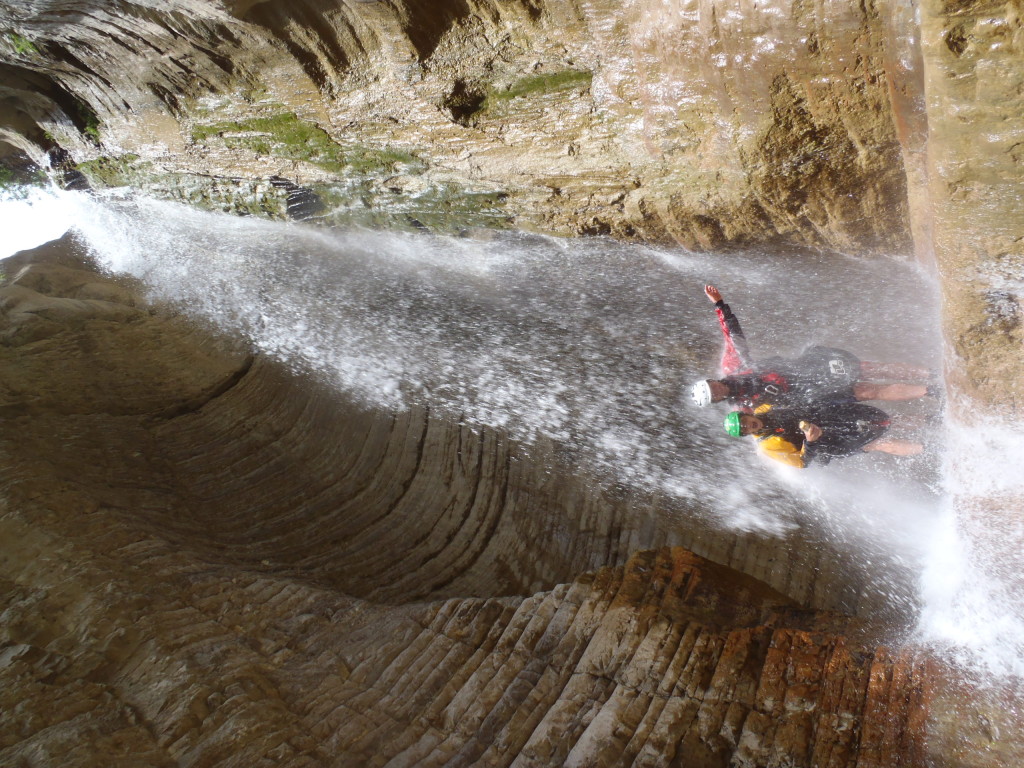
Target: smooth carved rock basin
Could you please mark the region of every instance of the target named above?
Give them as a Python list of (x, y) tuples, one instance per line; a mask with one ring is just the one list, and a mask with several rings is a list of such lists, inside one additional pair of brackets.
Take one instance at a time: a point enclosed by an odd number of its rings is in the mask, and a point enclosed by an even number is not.
[[(765, 572), (800, 599), (667, 543), (714, 547), (712, 532), (659, 529), (563, 469), (556, 483), (544, 461), (493, 433), (476, 433), (421, 413), (367, 413), (197, 327), (139, 304), (129, 284), (92, 273), (73, 240), (67, 239), (7, 261), (3, 289), (3, 514), (3, 711), (0, 752), (5, 763), (249, 765), (728, 765), (784, 759), (795, 765), (882, 765), (920, 758), (933, 662), (916, 650), (885, 651), (870, 625), (835, 612), (803, 609), (820, 583), (843, 578), (836, 570), (809, 578), (799, 554), (789, 569)], [(758, 567), (758, 543), (731, 538), (732, 559)]]

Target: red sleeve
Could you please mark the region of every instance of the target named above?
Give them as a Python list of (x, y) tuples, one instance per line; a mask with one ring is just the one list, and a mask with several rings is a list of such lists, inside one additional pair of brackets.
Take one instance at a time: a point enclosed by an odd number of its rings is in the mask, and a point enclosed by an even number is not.
[(724, 339), (724, 347), (721, 362), (721, 370), (724, 375), (732, 375), (751, 371), (752, 365), (746, 340), (738, 320), (731, 310), (728, 304), (720, 302), (715, 305), (715, 309), (722, 331)]

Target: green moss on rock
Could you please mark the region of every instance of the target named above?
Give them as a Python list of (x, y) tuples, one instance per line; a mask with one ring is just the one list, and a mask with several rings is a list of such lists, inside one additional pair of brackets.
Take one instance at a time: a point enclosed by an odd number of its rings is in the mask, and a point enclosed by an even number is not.
[(27, 38), (15, 32), (9, 32), (8, 38), (16, 53), (22, 55), (38, 54), (39, 52), (37, 48), (33, 42)]
[(500, 191), (475, 191), (449, 184), (428, 185), (420, 191), (412, 194), (366, 181), (355, 185), (315, 185), (313, 189), (325, 203), (326, 211), (317, 221), (329, 226), (398, 229), (425, 229), (436, 232), (455, 233), (471, 229), (502, 229), (512, 225), (513, 217), (506, 207), (506, 194)]
[(77, 169), (84, 174), (92, 186), (101, 187), (115, 187), (132, 186), (137, 184), (150, 174), (151, 163), (141, 162), (138, 155), (126, 154), (117, 157), (107, 156), (77, 164)]
[(590, 71), (570, 70), (563, 70), (557, 72), (532, 75), (515, 81), (506, 90), (489, 89), (480, 109), (486, 111), (501, 107), (516, 99), (537, 97), (559, 92), (590, 86), (593, 76)]
[[(337, 181), (310, 184), (309, 188), (324, 201), (324, 212), (309, 220), (324, 226), (413, 229), (452, 232), (482, 228), (504, 228), (511, 225), (513, 218), (506, 206), (506, 194), (499, 190), (467, 189), (459, 185), (431, 182), (422, 176), (408, 175), (397, 177), (379, 172), (400, 164), (408, 166), (407, 155), (387, 149), (348, 148), (346, 168), (353, 172), (339, 176)], [(131, 154), (117, 157), (104, 157), (77, 165), (93, 187), (130, 187), (149, 196), (236, 215), (281, 220), (288, 219), (288, 189), (265, 179), (228, 178), (166, 171)]]
[(422, 166), (422, 162), (411, 153), (388, 149), (379, 149), (354, 146), (345, 147), (333, 140), (327, 132), (313, 123), (302, 119), (293, 113), (286, 112), (270, 116), (198, 125), (192, 129), (192, 140), (198, 143), (207, 143), (214, 137), (219, 138), (227, 147), (248, 149), (258, 155), (308, 162), (333, 173), (348, 171), (359, 173), (378, 171), (389, 171), (399, 164), (410, 166)]
[(0, 163), (0, 193), (9, 198), (20, 199), (27, 197), (30, 188), (43, 186), (48, 182), (48, 178), (43, 170), (37, 167), (15, 169)]

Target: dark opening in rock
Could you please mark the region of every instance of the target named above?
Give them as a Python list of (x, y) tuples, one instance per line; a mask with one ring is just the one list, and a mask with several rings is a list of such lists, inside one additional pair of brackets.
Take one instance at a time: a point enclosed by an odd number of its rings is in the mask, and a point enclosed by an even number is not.
[(452, 91), (445, 97), (444, 106), (450, 113), (454, 121), (463, 125), (467, 125), (474, 114), (479, 111), (485, 99), (485, 94), (480, 90), (462, 80), (457, 80), (454, 85)]

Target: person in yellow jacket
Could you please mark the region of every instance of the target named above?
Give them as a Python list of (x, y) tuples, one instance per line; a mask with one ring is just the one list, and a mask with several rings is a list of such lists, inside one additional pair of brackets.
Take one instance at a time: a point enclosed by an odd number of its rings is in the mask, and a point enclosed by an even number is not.
[(793, 467), (804, 468), (811, 463), (826, 464), (833, 459), (863, 451), (879, 451), (901, 456), (919, 455), (923, 450), (921, 443), (884, 437), (890, 425), (889, 415), (877, 408), (861, 403), (823, 403), (785, 408), (762, 405), (752, 413), (733, 411), (726, 415), (724, 425), (728, 434), (736, 437), (752, 435), (756, 438), (759, 452), (768, 457)]

